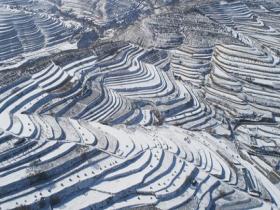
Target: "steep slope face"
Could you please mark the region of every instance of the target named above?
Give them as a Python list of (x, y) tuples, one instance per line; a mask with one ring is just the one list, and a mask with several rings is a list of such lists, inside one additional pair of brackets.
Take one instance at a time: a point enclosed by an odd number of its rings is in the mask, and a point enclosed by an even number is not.
[(0, 201), (0, 209), (119, 209), (143, 207), (151, 209), (280, 209), (279, 110), (279, 54), (280, 50), (279, 41), (279, 3), (272, 1), (251, 0), (241, 1), (187, 1), (183, 0), (163, 1), (146, 0), (142, 1), (124, 0), (119, 1), (77, 0), (20, 1), (14, 0), (0, 0)]

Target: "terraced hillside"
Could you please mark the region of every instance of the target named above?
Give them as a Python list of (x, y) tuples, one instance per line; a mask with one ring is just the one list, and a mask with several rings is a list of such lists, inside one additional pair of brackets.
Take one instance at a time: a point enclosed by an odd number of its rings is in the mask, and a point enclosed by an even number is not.
[(48, 14), (31, 12), (11, 6), (6, 6), (0, 5), (0, 21), (1, 25), (0, 32), (0, 61), (2, 66), (12, 64), (18, 64), (23, 58), (29, 58), (38, 57), (38, 54), (48, 54), (54, 51), (70, 49), (75, 48), (74, 43), (72, 44), (69, 42), (74, 32), (79, 29), (77, 27), (67, 25), (59, 19)]
[(280, 3), (272, 0), (222, 1), (148, 0), (139, 1), (87, 0), (79, 1), (73, 0), (0, 0), (0, 206), (0, 210), (13, 209), (187, 209), (280, 209), (280, 128), (280, 28)]

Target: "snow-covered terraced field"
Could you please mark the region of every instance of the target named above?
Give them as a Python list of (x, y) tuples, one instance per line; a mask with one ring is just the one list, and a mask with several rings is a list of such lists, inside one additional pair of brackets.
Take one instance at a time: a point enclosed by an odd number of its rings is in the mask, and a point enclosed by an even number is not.
[[(206, 89), (205, 87), (206, 97), (214, 103), (219, 103), (219, 105), (224, 106), (223, 109), (228, 111), (233, 115), (240, 117), (244, 115), (248, 117), (252, 117), (271, 118), (272, 121), (278, 121), (279, 107), (278, 101), (279, 85), (279, 77), (278, 73), (280, 69), (278, 58), (259, 51), (259, 50), (255, 48), (232, 45), (216, 46), (212, 59), (213, 68), (206, 81)], [(221, 105), (220, 101), (221, 97), (225, 99)]]
[(132, 21), (138, 17), (140, 10), (145, 10), (145, 1), (125, 0), (106, 0), (102, 1), (94, 0), (86, 0), (82, 1), (76, 0), (63, 0), (58, 3), (58, 6), (63, 12), (72, 14), (79, 18), (85, 18), (93, 22), (98, 25), (108, 27), (114, 27), (115, 24), (126, 24), (126, 22)]
[(280, 37), (279, 24), (279, 14), (273, 10), (271, 11), (267, 10), (264, 5), (258, 5), (260, 10), (256, 12), (250, 9), (250, 5), (247, 5), (241, 1), (236, 1), (228, 3), (227, 2), (221, 3), (216, 2), (205, 6), (200, 7), (201, 11), (208, 17), (212, 19), (225, 26), (235, 37), (252, 46), (262, 46), (269, 47), (276, 50), (279, 50)]
[(280, 208), (280, 56), (280, 4), (273, 0), (220, 1), (148, 0), (139, 1), (129, 0), (36, 0), (0, 0), (0, 210), (13, 209), (169, 209), (179, 209), (276, 210)]
[(8, 6), (4, 6), (0, 5), (0, 62), (2, 63), (7, 60), (17, 59), (21, 57), (32, 57), (38, 56), (35, 52), (42, 54), (56, 50), (64, 50), (68, 48), (75, 48), (74, 43), (72, 47), (69, 41), (75, 29), (76, 28), (70, 27), (65, 24), (60, 20), (54, 17), (47, 14), (41, 13), (36, 13), (23, 11), (20, 9), (15, 9)]
[[(132, 45), (128, 45), (120, 50), (117, 54), (105, 58), (100, 60), (95, 56), (88, 57), (80, 61), (69, 64), (63, 67), (58, 66), (53, 63), (37, 73), (24, 79), (16, 82), (8, 88), (5, 87), (1, 89), (1, 105), (0, 112), (4, 114), (23, 113), (33, 113), (48, 114), (61, 117), (64, 116), (91, 121), (96, 121), (114, 124), (124, 123), (130, 125), (138, 124), (149, 125), (166, 122), (175, 125), (181, 125), (185, 128), (191, 128), (195, 129), (215, 126), (218, 122), (210, 117), (215, 116), (215, 111), (211, 109), (211, 106), (205, 105), (191, 89), (181, 82), (176, 82), (171, 72), (168, 68), (167, 63), (168, 59), (167, 54), (162, 51), (148, 51)], [(158, 56), (161, 60), (157, 61), (154, 57)]]
[[(5, 149), (1, 154), (1, 188), (0, 201), (2, 209), (13, 208), (23, 205), (33, 208), (50, 208), (58, 209), (65, 208), (69, 209), (92, 208), (97, 209), (131, 207), (142, 205), (154, 205), (159, 208), (169, 209), (181, 206), (187, 203), (194, 208), (207, 208), (212, 206), (214, 201), (218, 207), (225, 208), (229, 205), (233, 208), (240, 206), (253, 208), (257, 207), (272, 208), (271, 204), (266, 202), (273, 200), (277, 203), (279, 198), (270, 193), (275, 187), (266, 185), (261, 178), (256, 176), (253, 169), (246, 169), (241, 158), (234, 149), (228, 153), (235, 165), (230, 165), (222, 154), (228, 151), (227, 147), (223, 148), (219, 143), (208, 134), (203, 132), (199, 134), (170, 126), (155, 127), (136, 127), (132, 128), (112, 127), (80, 120), (47, 116), (15, 114), (10, 127), (1, 133), (1, 148)], [(261, 198), (252, 197), (245, 192), (252, 193), (261, 192)], [(236, 202), (229, 202), (232, 198)], [(89, 196), (95, 198), (88, 200)], [(219, 141), (228, 141), (224, 139)]]

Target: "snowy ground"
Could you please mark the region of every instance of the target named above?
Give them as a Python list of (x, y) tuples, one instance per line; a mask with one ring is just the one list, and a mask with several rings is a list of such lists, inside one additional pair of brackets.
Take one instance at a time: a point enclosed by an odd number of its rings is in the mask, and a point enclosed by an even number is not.
[(185, 1), (83, 0), (40, 1), (26, 0), (0, 0), (0, 209), (122, 209), (126, 208), (173, 209), (280, 209), (280, 127), (279, 123), (280, 107), (280, 4), (274, 0), (260, 1)]

